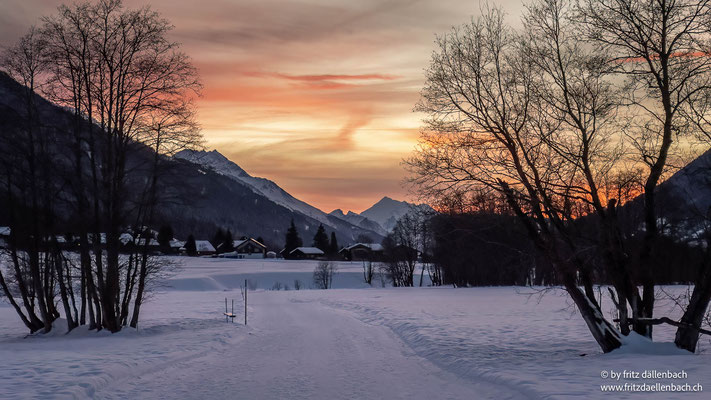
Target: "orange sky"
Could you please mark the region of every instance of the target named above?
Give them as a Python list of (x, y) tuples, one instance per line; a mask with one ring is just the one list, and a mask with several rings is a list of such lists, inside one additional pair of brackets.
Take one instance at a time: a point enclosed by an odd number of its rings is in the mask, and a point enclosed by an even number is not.
[[(257, 0), (157, 0), (149, 3), (175, 25), (174, 35), (199, 68), (205, 96), (198, 102), (199, 118), (209, 149), (216, 149), (254, 175), (272, 179), (293, 195), (327, 212), (337, 208), (361, 212), (385, 195), (399, 199), (410, 198), (401, 183), (406, 173), (399, 163), (415, 146), (422, 116), (411, 112), (423, 82), (423, 73), (433, 49), (434, 35), (466, 22), (480, 11), (478, 1), (444, 0), (320, 0), (293, 1)], [(52, 14), (61, 1), (47, 0), (3, 0), (3, 11), (0, 15), (0, 46), (12, 43), (43, 15)], [(519, 1), (510, 1), (508, 9), (512, 19), (518, 19)], [(132, 7), (148, 4), (145, 0), (125, 0)]]

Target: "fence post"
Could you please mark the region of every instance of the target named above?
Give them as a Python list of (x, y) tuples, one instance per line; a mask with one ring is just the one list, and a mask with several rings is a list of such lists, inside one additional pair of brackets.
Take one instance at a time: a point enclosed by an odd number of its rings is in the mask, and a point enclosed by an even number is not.
[(248, 293), (247, 279), (245, 279), (245, 283), (244, 300), (244, 321), (245, 327), (247, 324), (247, 291)]

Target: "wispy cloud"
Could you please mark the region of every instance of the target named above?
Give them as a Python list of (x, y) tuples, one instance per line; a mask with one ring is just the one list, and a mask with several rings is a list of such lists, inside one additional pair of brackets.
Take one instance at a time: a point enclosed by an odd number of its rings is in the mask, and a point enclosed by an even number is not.
[[(423, 70), (429, 61), (435, 34), (447, 31), (453, 25), (467, 22), (479, 9), (478, 1), (444, 0), (203, 0), (151, 0), (150, 5), (173, 23), (172, 38), (182, 43), (200, 71), (204, 87), (203, 96), (199, 101), (199, 116), (208, 145), (231, 157), (251, 173), (273, 179), (293, 194), (326, 210), (336, 208), (364, 209), (383, 195), (404, 197), (406, 190), (399, 185), (404, 175), (399, 163), (415, 144), (421, 116), (411, 113), (423, 80)], [(3, 12), (0, 16), (0, 46), (12, 43), (41, 16), (53, 13), (57, 6), (70, 0), (3, 0)], [(124, 0), (127, 7), (144, 6), (148, 0)], [(519, 8), (521, 0), (506, 0)]]

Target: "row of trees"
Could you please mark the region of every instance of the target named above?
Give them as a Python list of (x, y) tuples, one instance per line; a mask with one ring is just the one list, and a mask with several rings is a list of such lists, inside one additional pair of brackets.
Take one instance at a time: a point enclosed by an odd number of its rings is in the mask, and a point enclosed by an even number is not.
[[(486, 10), (483, 16), (438, 38), (438, 50), (433, 54), (418, 110), (429, 115), (418, 151), (407, 162), (415, 183), (425, 195), (437, 200), (468, 199), (472, 193), (496, 194), (502, 197), (571, 297), (603, 352), (614, 350), (631, 331), (652, 338), (656, 281), (652, 266), (657, 258), (660, 238), (656, 188), (669, 171), (676, 152), (693, 148), (688, 143), (701, 142), (708, 148), (711, 89), (710, 25), (711, 3), (705, 0), (648, 1), (638, 0), (535, 0), (527, 5), (521, 31), (506, 25), (502, 11), (495, 9)], [(679, 348), (695, 351), (699, 329), (711, 298), (711, 263), (704, 263), (694, 280), (694, 290), (680, 322), (675, 341)], [(643, 197), (643, 229), (636, 247), (630, 248), (618, 215), (619, 206), (640, 193)], [(593, 288), (603, 275), (610, 281), (619, 319), (619, 330), (602, 312)], [(587, 257), (591, 251), (599, 257)], [(575, 223), (584, 218), (587, 224)]]
[[(331, 232), (330, 241), (325, 229), (321, 223), (320, 224), (313, 238), (312, 245), (310, 246), (320, 249), (327, 257), (332, 259), (337, 257), (340, 248), (336, 237), (335, 232)], [(295, 249), (304, 245), (292, 218), (292, 220), (286, 234), (283, 254), (286, 258)]]
[[(160, 272), (160, 266), (147, 253), (148, 240), (141, 241), (130, 254), (120, 254), (121, 235), (126, 226), (152, 226), (159, 198), (158, 183), (169, 164), (165, 156), (185, 148), (199, 145), (201, 140), (194, 116), (193, 98), (200, 89), (195, 68), (177, 44), (167, 39), (171, 24), (149, 8), (125, 9), (120, 0), (100, 0), (96, 3), (81, 3), (60, 7), (57, 14), (45, 18), (2, 56), (2, 70), (23, 85), (16, 94), (18, 101), (14, 109), (3, 109), (0, 167), (1, 202), (12, 231), (7, 252), (0, 257), (0, 287), (29, 331), (50, 330), (61, 309), (69, 329), (88, 323), (91, 329), (106, 329), (115, 333), (127, 325), (137, 327), (142, 303), (152, 276)], [(65, 254), (56, 246), (58, 226), (68, 227), (79, 236), (79, 255)], [(57, 109), (38, 95), (62, 107)], [(55, 298), (61, 298), (60, 306), (56, 305)]]

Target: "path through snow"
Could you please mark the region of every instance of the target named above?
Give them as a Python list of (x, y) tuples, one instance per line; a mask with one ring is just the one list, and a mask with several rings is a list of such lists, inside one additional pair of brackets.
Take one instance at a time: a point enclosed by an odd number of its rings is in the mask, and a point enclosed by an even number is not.
[(525, 398), (521, 393), (487, 382), (471, 382), (444, 371), (418, 356), (386, 327), (368, 324), (353, 317), (351, 313), (327, 307), (317, 302), (294, 302), (286, 292), (262, 292), (253, 294), (250, 307), (253, 317), (247, 337), (222, 351), (208, 351), (204, 356), (173, 364), (165, 368), (111, 385), (97, 393), (97, 397), (118, 398), (173, 398), (192, 399), (235, 398), (254, 399), (259, 398), (282, 399), (364, 399), (368, 398), (409, 399), (516, 399)]

